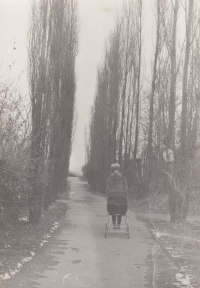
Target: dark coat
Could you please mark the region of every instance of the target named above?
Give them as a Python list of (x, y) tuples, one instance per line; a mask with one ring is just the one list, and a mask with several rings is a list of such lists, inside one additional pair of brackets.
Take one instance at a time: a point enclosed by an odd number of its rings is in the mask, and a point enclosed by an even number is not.
[(106, 196), (108, 197), (112, 195), (122, 194), (123, 192), (127, 197), (128, 193), (128, 187), (126, 178), (119, 172), (117, 174), (111, 173), (112, 174), (108, 177), (106, 187)]

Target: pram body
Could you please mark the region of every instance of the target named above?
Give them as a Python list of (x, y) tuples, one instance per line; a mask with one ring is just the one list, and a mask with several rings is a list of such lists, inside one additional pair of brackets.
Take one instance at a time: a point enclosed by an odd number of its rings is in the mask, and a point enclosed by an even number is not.
[[(125, 233), (128, 237), (129, 238), (130, 231), (129, 230), (128, 219), (127, 215), (128, 203), (128, 199), (127, 195), (123, 192), (118, 191), (120, 192), (110, 192), (107, 198), (107, 223), (106, 221), (105, 225), (104, 234), (106, 239), (108, 232), (115, 233)], [(117, 219), (116, 219), (118, 224), (118, 216), (119, 218), (121, 214), (122, 216), (123, 224), (119, 225), (113, 225), (111, 218), (112, 215), (115, 215)]]

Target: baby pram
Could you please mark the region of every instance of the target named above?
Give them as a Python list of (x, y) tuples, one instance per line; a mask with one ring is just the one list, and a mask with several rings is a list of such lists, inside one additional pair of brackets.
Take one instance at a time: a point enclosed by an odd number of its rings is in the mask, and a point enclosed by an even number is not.
[[(127, 219), (128, 199), (126, 194), (122, 192), (111, 192), (113, 193), (109, 193), (109, 195), (107, 198), (107, 212), (108, 210), (107, 217), (107, 223), (105, 223), (105, 226), (104, 233), (106, 239), (108, 232), (115, 233), (125, 233), (128, 237), (129, 239), (130, 230), (129, 232), (129, 227)], [(124, 218), (122, 222), (123, 222), (121, 225), (121, 220), (122, 216)], [(111, 219), (111, 215), (112, 217), (112, 222)]]

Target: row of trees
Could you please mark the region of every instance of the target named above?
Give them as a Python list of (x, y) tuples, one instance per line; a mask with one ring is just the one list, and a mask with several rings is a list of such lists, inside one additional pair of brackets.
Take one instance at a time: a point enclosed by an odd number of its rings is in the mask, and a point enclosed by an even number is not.
[[(16, 207), (21, 200), (21, 206), (27, 205), (30, 210), (30, 215), (29, 219), (31, 223), (38, 221), (41, 215), (42, 209), (48, 209), (48, 206), (64, 192), (66, 188), (73, 133), (74, 122), (75, 118), (75, 91), (76, 87), (75, 66), (75, 61), (78, 50), (78, 8), (76, 0), (33, 0), (32, 4), (29, 29), (28, 34), (28, 76), (30, 92), (30, 99), (26, 101), (27, 104), (20, 108), (19, 103), (13, 109), (13, 113), (2, 108), (5, 115), (5, 121), (1, 123), (1, 129), (4, 129), (9, 141), (1, 140), (1, 147), (8, 152), (2, 154), (0, 171), (2, 191), (7, 195), (9, 189), (11, 198), (7, 202), (8, 207)], [(17, 123), (15, 119), (16, 117), (24, 119), (23, 125), (20, 130), (13, 130)], [(17, 192), (15, 184), (19, 182), (21, 175), (23, 175), (23, 181), (27, 187), (19, 186)], [(6, 105), (10, 107), (14, 105), (14, 95), (12, 100), (8, 101)], [(15, 135), (15, 143), (11, 140), (13, 132)], [(6, 205), (3, 199), (2, 210)], [(29, 107), (28, 110), (24, 110), (24, 106)], [(0, 97), (4, 97), (3, 90)], [(13, 161), (8, 161), (10, 156)], [(16, 196), (20, 201), (15, 201)], [(10, 91), (10, 95), (13, 95), (13, 91)]]
[[(28, 50), (29, 58), (29, 80), (31, 96), (32, 112), (32, 131), (31, 138), (32, 176), (30, 204), (31, 210), (31, 217), (36, 218), (40, 217), (41, 211), (41, 202), (44, 197), (44, 201), (45, 208), (62, 193), (66, 186), (73, 132), (74, 107), (75, 91), (75, 59), (77, 54), (78, 42), (78, 36), (77, 5), (76, 1), (70, 0), (61, 0), (53, 1), (41, 0), (33, 2), (31, 20), (31, 24), (29, 32), (29, 46)], [(43, 173), (46, 178), (45, 185), (40, 180)]]
[[(196, 144), (199, 130), (200, 73), (200, 8), (199, 1), (159, 0), (154, 1), (155, 31), (152, 41), (154, 45), (150, 58), (145, 60), (145, 54), (150, 51), (145, 43), (144, 18), (143, 0), (132, 0), (125, 3), (121, 12), (116, 17), (115, 27), (107, 40), (103, 59), (98, 68), (98, 75), (95, 102), (92, 111), (87, 147), (86, 168), (88, 180), (92, 188), (96, 190), (105, 191), (106, 178), (110, 170), (110, 166), (112, 162), (118, 161), (128, 179), (129, 185), (135, 193), (147, 194), (159, 186), (159, 190), (164, 188), (169, 192), (171, 220), (175, 222), (185, 221), (187, 215), (192, 176), (191, 172), (194, 155), (197, 148)], [(167, 164), (162, 157), (163, 151), (166, 147), (174, 152), (175, 160), (172, 164)]]

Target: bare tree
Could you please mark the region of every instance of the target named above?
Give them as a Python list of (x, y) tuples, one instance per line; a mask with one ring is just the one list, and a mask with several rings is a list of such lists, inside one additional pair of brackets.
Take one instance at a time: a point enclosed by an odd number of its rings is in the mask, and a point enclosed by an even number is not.
[(191, 48), (192, 34), (191, 36), (192, 30), (192, 24), (193, 14), (194, 0), (190, 0), (192, 1), (189, 1), (188, 14), (186, 8), (186, 14), (185, 12), (186, 18), (186, 44), (185, 53), (184, 68), (183, 72), (182, 93), (182, 104), (181, 125), (181, 143), (182, 157), (186, 157), (186, 137), (187, 137), (186, 133), (187, 125), (187, 114), (188, 94), (188, 75), (189, 63)]
[(148, 139), (147, 152), (147, 161), (146, 176), (146, 180), (145, 189), (147, 193), (149, 190), (149, 186), (151, 177), (152, 163), (152, 151), (153, 131), (154, 110), (154, 101), (156, 86), (157, 68), (157, 64), (160, 51), (161, 53), (161, 48), (163, 43), (161, 43), (161, 36), (162, 22), (163, 12), (161, 8), (162, 1), (157, 0), (156, 3), (156, 8), (157, 12), (156, 14), (157, 18), (156, 25), (156, 42), (155, 47), (153, 68), (152, 77), (150, 98), (149, 117)]
[(168, 47), (170, 55), (170, 62), (171, 68), (170, 75), (170, 90), (169, 111), (169, 119), (167, 137), (167, 141), (166, 145), (169, 147), (174, 147), (174, 143), (171, 142), (175, 139), (174, 131), (175, 125), (175, 120), (176, 90), (176, 80), (177, 76), (176, 57), (176, 52), (177, 26), (177, 22), (178, 14), (179, 4), (178, 0), (175, 0), (175, 4), (173, 8), (173, 23), (172, 34), (170, 38), (171, 40), (171, 46), (168, 42), (169, 47)]

